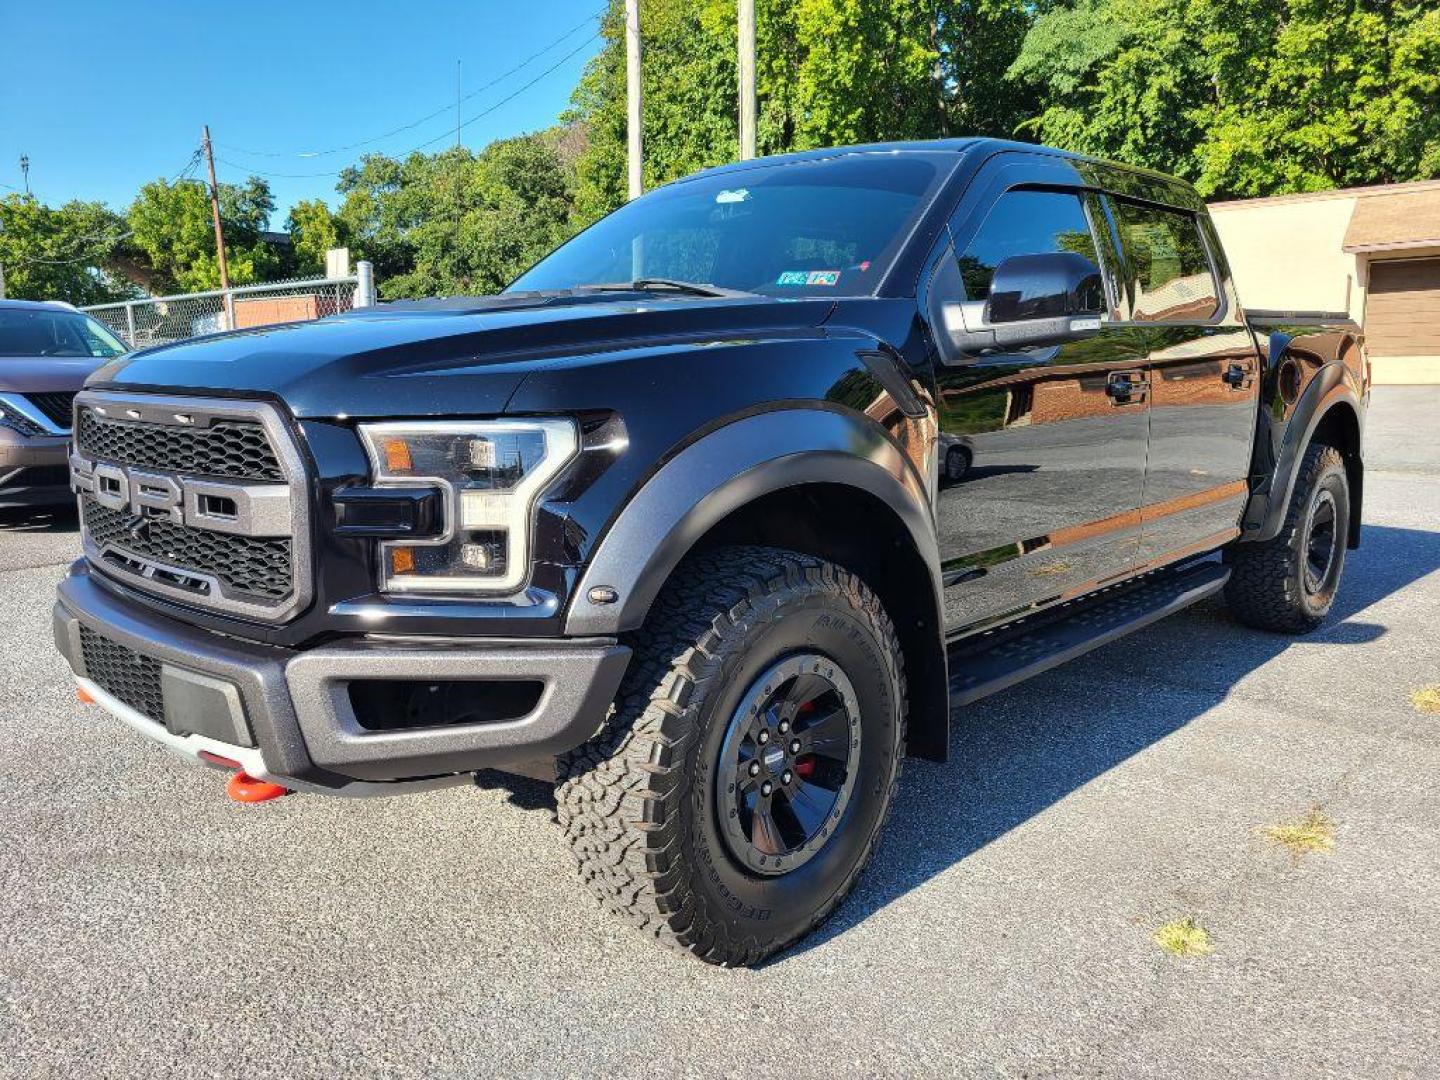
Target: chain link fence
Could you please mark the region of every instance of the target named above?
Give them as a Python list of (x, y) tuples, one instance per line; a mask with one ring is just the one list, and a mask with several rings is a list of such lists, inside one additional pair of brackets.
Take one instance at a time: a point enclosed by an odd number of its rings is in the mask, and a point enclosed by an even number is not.
[(375, 303), (375, 284), (370, 263), (360, 262), (354, 276), (286, 281), (90, 306), (81, 309), (111, 329), (135, 349), (236, 329), (241, 329), (324, 317)]

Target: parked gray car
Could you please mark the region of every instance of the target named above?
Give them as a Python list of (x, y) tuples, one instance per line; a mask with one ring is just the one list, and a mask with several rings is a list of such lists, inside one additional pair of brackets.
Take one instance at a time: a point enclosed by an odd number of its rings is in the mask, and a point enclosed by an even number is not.
[(77, 310), (58, 303), (0, 300), (0, 509), (58, 504), (71, 502), (67, 463), (73, 399), (88, 375), (102, 363), (128, 351), (125, 344), (102, 325)]

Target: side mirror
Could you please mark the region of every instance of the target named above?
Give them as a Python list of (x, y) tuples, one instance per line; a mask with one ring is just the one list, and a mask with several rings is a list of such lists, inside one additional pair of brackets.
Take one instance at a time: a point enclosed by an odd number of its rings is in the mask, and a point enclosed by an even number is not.
[(995, 325), (1061, 317), (1099, 316), (1105, 308), (1103, 285), (1099, 269), (1091, 260), (1074, 252), (1056, 252), (1034, 255), (1011, 256), (1000, 263), (993, 276), (987, 313), (989, 322)]
[[(1097, 334), (1106, 305), (1100, 269), (1089, 258), (1071, 251), (1007, 257), (994, 271), (988, 301), (942, 301), (938, 331), (946, 337), (959, 354), (1060, 344)], [(952, 275), (946, 267), (934, 285), (942, 290), (959, 284), (958, 267)], [(957, 288), (948, 295), (962, 295), (964, 290)]]

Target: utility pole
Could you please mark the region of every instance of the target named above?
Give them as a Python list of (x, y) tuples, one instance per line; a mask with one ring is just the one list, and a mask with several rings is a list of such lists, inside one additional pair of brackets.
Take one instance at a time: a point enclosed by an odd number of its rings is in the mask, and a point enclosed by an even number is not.
[(628, 146), (628, 198), (635, 199), (643, 193), (641, 53), (639, 13), (639, 0), (626, 0), (625, 7), (627, 74), (627, 99), (628, 113), (627, 124)]
[(756, 33), (755, 0), (739, 0), (738, 7), (739, 131), (739, 155), (741, 160), (753, 159), (756, 155), (756, 76), (755, 65)]
[(210, 132), (207, 124), (203, 129), (203, 144), (208, 166), (212, 214), (216, 242), (217, 256), (226, 313), (226, 330), (234, 329), (234, 317), (233, 296), (230, 292), (230, 286), (219, 204), (218, 190)]
[(463, 75), (462, 73), (463, 69), (462, 61), (457, 59), (456, 139), (455, 145), (458, 150), (461, 144), (461, 110)]

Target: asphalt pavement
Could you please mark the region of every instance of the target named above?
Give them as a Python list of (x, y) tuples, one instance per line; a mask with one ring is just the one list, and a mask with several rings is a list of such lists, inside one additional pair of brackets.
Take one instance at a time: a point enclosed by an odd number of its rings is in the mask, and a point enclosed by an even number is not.
[[(534, 783), (358, 801), (296, 796), (249, 808), (225, 800), (223, 774), (186, 765), (75, 698), (66, 668), (50, 644), (50, 597), (76, 545), (73, 517), (0, 520), (0, 1077), (244, 1076), (733, 1075), (753, 1078), (849, 1075), (1427, 1076), (1440, 1058), (1440, 716), (1416, 710), (1411, 694), (1440, 678), (1440, 389), (1381, 388), (1372, 411), (1364, 545), (1350, 556), (1336, 614), (1317, 634), (1297, 640), (1244, 630), (1211, 602), (957, 714), (949, 765), (910, 762), (883, 847), (857, 890), (818, 934), (756, 971), (724, 971), (660, 949), (600, 912), (576, 882), (545, 791)], [(1318, 809), (1335, 824), (1333, 851), (1294, 856), (1263, 831)], [(1158, 926), (1188, 917), (1210, 934), (1210, 954), (1176, 959), (1152, 940)]]

